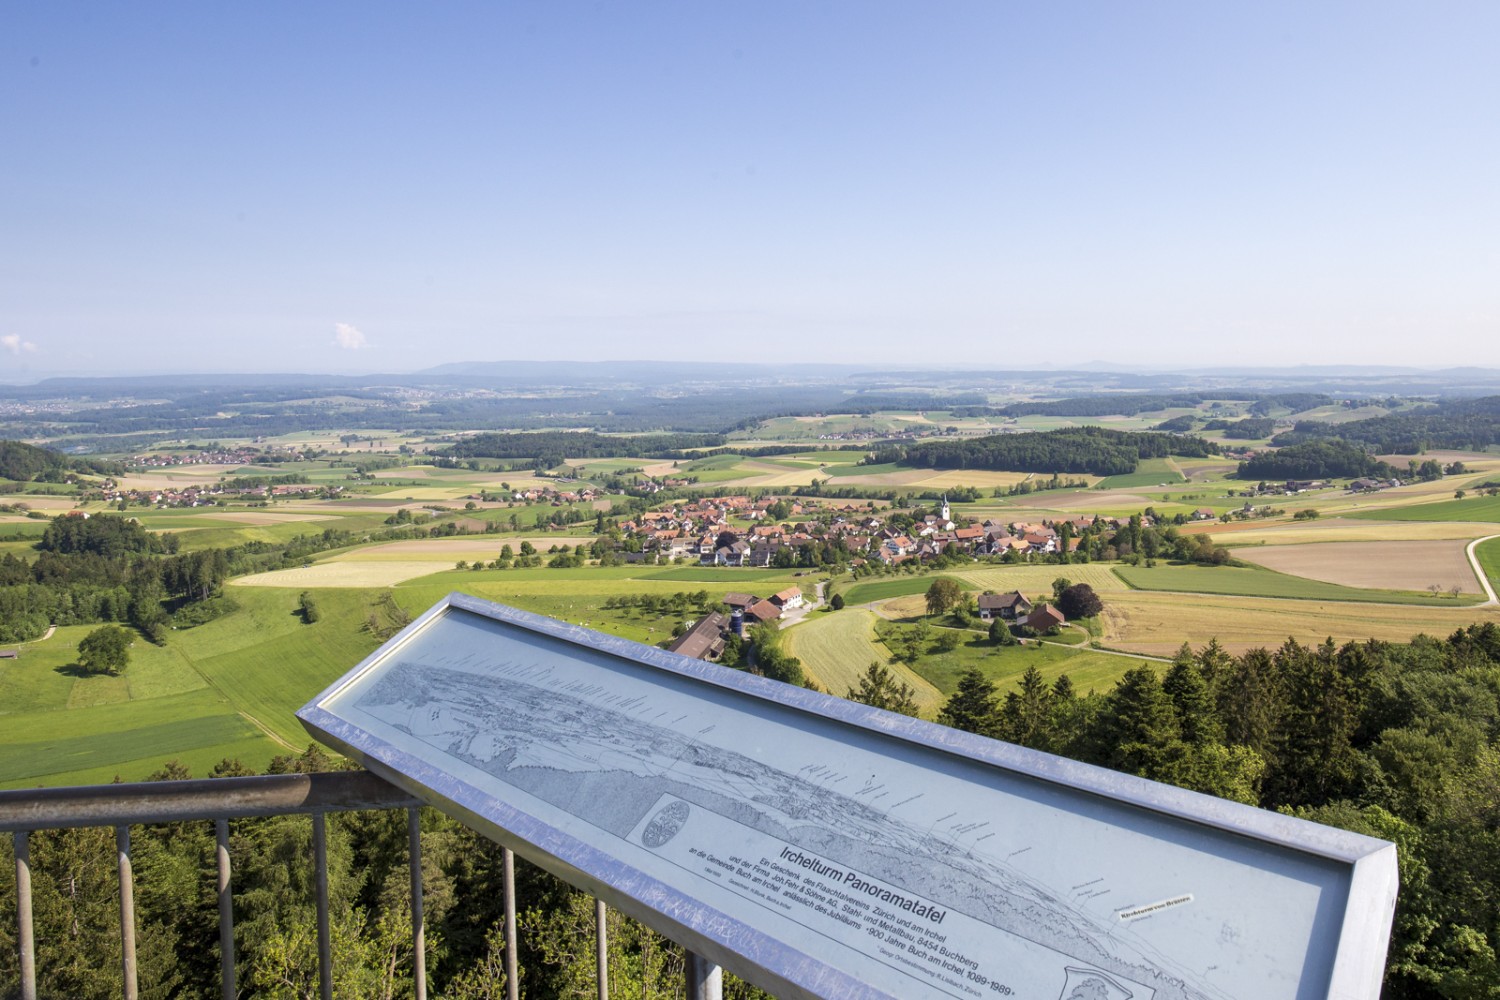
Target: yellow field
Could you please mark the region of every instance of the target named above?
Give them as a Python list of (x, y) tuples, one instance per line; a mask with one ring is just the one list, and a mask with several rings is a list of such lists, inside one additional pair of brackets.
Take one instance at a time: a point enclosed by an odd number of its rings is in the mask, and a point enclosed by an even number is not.
[[(1045, 477), (1034, 477), (1027, 473), (980, 470), (947, 470), (920, 480), (913, 484), (925, 488), (935, 489), (969, 486), (985, 489), (1013, 486), (1029, 478), (1047, 478)], [(1075, 479), (1089, 479), (1090, 483), (1097, 482), (1095, 477), (1074, 476)]]
[(1051, 592), (1053, 580), (1063, 576), (1073, 583), (1086, 583), (1100, 593), (1127, 590), (1124, 585), (1107, 566), (1090, 564), (1067, 565), (1026, 565), (990, 567), (947, 574), (959, 579), (966, 590), (975, 591), (992, 590), (1002, 594), (1017, 589), (1029, 597)]
[(1259, 646), (1275, 647), (1290, 636), (1305, 644), (1319, 642), (1331, 635), (1339, 643), (1373, 638), (1404, 643), (1419, 631), (1442, 637), (1473, 622), (1500, 622), (1500, 606), (1450, 608), (1156, 593), (1138, 591), (1109, 596), (1105, 601), (1106, 646), (1155, 655), (1171, 655), (1185, 640), (1197, 648), (1215, 636), (1224, 647), (1236, 652)]
[[(1105, 492), (1101, 493), (1068, 493), (1061, 496), (1055, 501), (1054, 508), (1069, 510), (1077, 509), (1096, 510), (1130, 507), (1142, 508), (1160, 502), (1160, 498), (1147, 496), (1137, 493)], [(1177, 484), (1179, 488), (1185, 484)]]
[[(1330, 542), (1426, 541), (1448, 539), (1473, 539), (1493, 533), (1495, 525), (1475, 522), (1371, 521), (1359, 519), (1321, 518), (1316, 520), (1299, 522), (1279, 522), (1269, 525), (1247, 523), (1242, 530), (1231, 530), (1224, 526), (1210, 526), (1205, 529), (1220, 543), (1231, 546), (1254, 545), (1289, 545)], [(1236, 549), (1235, 557), (1250, 558)]]
[(804, 672), (830, 694), (842, 696), (852, 687), (857, 687), (860, 677), (872, 662), (884, 664), (898, 681), (906, 683), (915, 691), (914, 698), (924, 718), (933, 718), (946, 700), (937, 688), (902, 664), (890, 661), (890, 652), (873, 638), (874, 614), (863, 609), (849, 608), (835, 613), (813, 613), (801, 624), (786, 631), (783, 641), (789, 653), (802, 661)]
[(446, 558), (445, 568), (450, 568), (458, 560), (472, 561), (481, 558), (487, 561), (497, 558), (502, 547), (508, 544), (517, 553), (523, 541), (528, 541), (543, 555), (554, 546), (591, 545), (595, 536), (534, 535), (524, 536), (461, 535), (448, 538), (402, 540), (362, 547), (332, 557), (331, 562), (393, 562), (404, 561), (429, 562), (439, 557)]
[(239, 586), (305, 589), (328, 588), (380, 588), (391, 587), (406, 581), (434, 573), (453, 569), (455, 560), (433, 561), (367, 561), (329, 561), (306, 567), (274, 571), (237, 578), (234, 583)]
[(300, 511), (233, 510), (225, 511), (208, 511), (192, 514), (196, 518), (219, 523), (233, 523), (249, 525), (262, 525), (293, 522), (301, 522), (336, 519), (336, 515), (319, 513), (309, 509)]
[(1466, 540), (1452, 540), (1351, 542), (1271, 546), (1236, 550), (1236, 557), (1288, 574), (1353, 587), (1422, 591), (1435, 584), (1444, 592), (1457, 585), (1463, 593), (1481, 593), (1477, 579), (1465, 554)]
[(77, 505), (72, 498), (63, 496), (32, 495), (26, 494), (14, 494), (12, 495), (0, 495), (0, 502), (25, 504), (31, 510), (46, 512), (59, 512), (74, 509)]

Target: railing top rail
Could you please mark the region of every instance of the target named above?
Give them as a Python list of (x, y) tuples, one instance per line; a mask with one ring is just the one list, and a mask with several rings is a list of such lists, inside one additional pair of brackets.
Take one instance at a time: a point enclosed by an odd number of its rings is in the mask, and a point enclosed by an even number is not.
[(149, 824), (224, 818), (420, 806), (420, 801), (368, 771), (313, 773), (0, 791), (0, 832), (32, 831), (45, 829)]

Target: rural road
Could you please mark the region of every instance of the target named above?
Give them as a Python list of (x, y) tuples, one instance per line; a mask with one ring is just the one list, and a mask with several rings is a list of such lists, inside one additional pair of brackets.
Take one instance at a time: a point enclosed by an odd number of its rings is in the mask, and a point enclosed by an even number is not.
[(1481, 543), (1500, 537), (1500, 535), (1491, 535), (1471, 541), (1466, 549), (1466, 555), (1488, 599), (1482, 606), (1500, 604), (1500, 600), (1477, 558), (1476, 549)]

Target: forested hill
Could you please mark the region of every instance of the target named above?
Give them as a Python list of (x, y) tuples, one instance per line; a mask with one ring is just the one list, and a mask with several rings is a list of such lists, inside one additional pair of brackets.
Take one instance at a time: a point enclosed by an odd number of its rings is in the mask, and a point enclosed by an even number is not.
[(1237, 474), (1240, 479), (1255, 480), (1353, 478), (1366, 477), (1388, 478), (1396, 473), (1391, 466), (1372, 457), (1359, 445), (1341, 440), (1314, 440), (1259, 454), (1240, 464)]
[(535, 468), (548, 469), (573, 459), (632, 457), (677, 459), (691, 449), (717, 449), (725, 444), (725, 436), (717, 434), (670, 433), (617, 436), (586, 432), (543, 431), (539, 432), (493, 432), (474, 435), (458, 442), (445, 452), (446, 458), (461, 459), (486, 457), (507, 460), (527, 460)]
[(875, 462), (893, 462), (915, 467), (942, 469), (977, 469), (1053, 473), (1080, 473), (1104, 476), (1134, 473), (1140, 460), (1175, 455), (1199, 457), (1220, 454), (1219, 445), (1197, 437), (1151, 432), (1124, 432), (1098, 427), (1079, 427), (1050, 431), (991, 436), (957, 441), (926, 442), (881, 450), (871, 459)]
[(107, 464), (95, 461), (72, 459), (49, 450), (37, 447), (18, 441), (0, 439), (0, 479), (23, 482), (36, 481), (60, 482), (72, 472), (84, 472), (100, 474), (117, 474), (120, 470)]
[(1500, 443), (1500, 395), (1445, 402), (1427, 408), (1339, 424), (1331, 424), (1315, 421), (1299, 421), (1292, 430), (1278, 435), (1271, 442), (1276, 445), (1294, 445), (1321, 438), (1340, 438), (1360, 445), (1377, 454), (1417, 454), (1430, 449), (1478, 450)]

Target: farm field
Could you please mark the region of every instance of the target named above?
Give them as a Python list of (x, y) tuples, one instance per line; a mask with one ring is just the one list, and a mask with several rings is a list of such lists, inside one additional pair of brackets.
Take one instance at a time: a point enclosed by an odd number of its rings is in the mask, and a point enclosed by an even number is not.
[(1477, 579), (1465, 554), (1466, 540), (1331, 542), (1296, 545), (1284, 545), (1236, 550), (1236, 557), (1281, 573), (1351, 587), (1421, 591), (1433, 586), (1445, 592), (1455, 587), (1464, 593), (1480, 593)]
[(947, 696), (928, 681), (900, 663), (890, 662), (889, 649), (874, 640), (875, 615), (868, 610), (847, 608), (839, 612), (813, 614), (801, 624), (787, 631), (782, 641), (787, 651), (802, 661), (804, 672), (819, 684), (825, 692), (840, 696), (855, 687), (871, 662), (880, 663), (888, 668), (899, 682), (907, 683), (915, 692), (914, 697), (924, 718), (932, 719)]
[(1475, 522), (1495, 523), (1500, 522), (1500, 497), (1473, 496), (1457, 499), (1395, 507), (1385, 507), (1351, 513), (1345, 516), (1362, 519), (1398, 521)]
[(226, 756), (240, 756), (248, 765), (261, 767), (281, 748), (241, 715), (174, 646), (156, 647), (137, 639), (131, 650), (131, 665), (121, 677), (82, 675), (74, 666), (77, 644), (94, 626), (59, 627), (51, 638), (22, 645), (22, 658), (0, 666), (0, 786), (107, 781), (118, 775), (128, 780), (143, 778), (174, 756), (201, 773)]
[(1215, 637), (1228, 650), (1238, 652), (1257, 647), (1277, 647), (1290, 636), (1307, 645), (1332, 637), (1337, 643), (1375, 639), (1404, 643), (1420, 632), (1441, 637), (1472, 623), (1500, 622), (1500, 609), (1492, 605), (1460, 607), (1403, 607), (1396, 605), (1300, 600), (1266, 599), (1251, 601), (1226, 595), (1201, 595), (1185, 601), (1180, 594), (1139, 591), (1105, 598), (1105, 646), (1160, 656), (1170, 656), (1186, 640), (1196, 649)]
[[(1296, 545), (1330, 542), (1365, 542), (1470, 539), (1495, 532), (1495, 525), (1478, 522), (1413, 521), (1378, 521), (1373, 519), (1335, 517), (1298, 521), (1289, 520), (1270, 523), (1252, 521), (1203, 525), (1202, 530), (1212, 535), (1216, 542), (1232, 549), (1236, 558), (1244, 558), (1244, 547)], [(1197, 533), (1196, 526), (1188, 526), (1190, 533)]]
[(1143, 567), (1119, 566), (1113, 571), (1134, 590), (1167, 591), (1192, 594), (1315, 600), (1360, 603), (1372, 602), (1441, 607), (1477, 603), (1472, 596), (1456, 599), (1403, 590), (1381, 589), (1363, 589), (1294, 576), (1262, 568), (1183, 566), (1166, 565), (1149, 568)]

